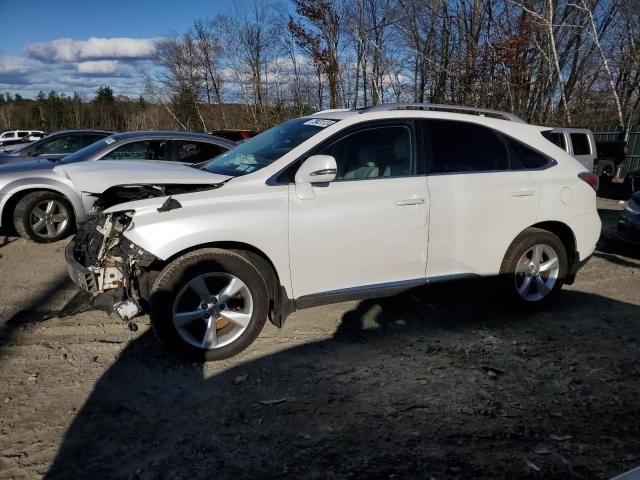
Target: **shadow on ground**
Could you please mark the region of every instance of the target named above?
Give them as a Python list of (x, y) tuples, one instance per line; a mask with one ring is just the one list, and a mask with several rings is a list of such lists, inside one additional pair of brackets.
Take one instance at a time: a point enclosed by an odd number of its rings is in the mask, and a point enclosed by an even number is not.
[(594, 295), (566, 290), (549, 312), (522, 315), (495, 306), (489, 286), (472, 282), (449, 287), (419, 289), (387, 299), (363, 302), (345, 314), (334, 338), (293, 348), (235, 366), (207, 379), (201, 366), (181, 363), (168, 357), (149, 333), (131, 343), (101, 379), (67, 432), (46, 478), (136, 479), (275, 478), (333, 479), (352, 478), (490, 478), (609, 478), (640, 463), (640, 307)]
[(0, 249), (18, 240), (18, 237), (12, 237), (7, 235), (3, 235), (0, 231)]

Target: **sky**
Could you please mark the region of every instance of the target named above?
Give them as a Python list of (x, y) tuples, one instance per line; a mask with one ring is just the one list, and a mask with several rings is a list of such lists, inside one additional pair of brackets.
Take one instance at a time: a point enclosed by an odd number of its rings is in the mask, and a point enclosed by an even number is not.
[(71, 94), (75, 91), (90, 97), (100, 85), (111, 85), (116, 95), (138, 96), (143, 91), (143, 72), (152, 72), (156, 67), (152, 59), (158, 41), (164, 37), (182, 34), (188, 30), (195, 19), (211, 17), (243, 4), (242, 0), (110, 0), (32, 0), (28, 2), (12, 0), (0, 0), (0, 92), (18, 93), (31, 99), (41, 90), (47, 93), (51, 90)]

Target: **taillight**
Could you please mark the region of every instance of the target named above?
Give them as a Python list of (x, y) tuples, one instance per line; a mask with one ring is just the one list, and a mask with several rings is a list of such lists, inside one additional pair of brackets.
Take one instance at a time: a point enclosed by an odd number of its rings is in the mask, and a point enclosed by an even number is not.
[(578, 174), (579, 178), (584, 181), (589, 185), (595, 190), (599, 189), (598, 188), (599, 182), (599, 178), (595, 174), (587, 172), (582, 172)]

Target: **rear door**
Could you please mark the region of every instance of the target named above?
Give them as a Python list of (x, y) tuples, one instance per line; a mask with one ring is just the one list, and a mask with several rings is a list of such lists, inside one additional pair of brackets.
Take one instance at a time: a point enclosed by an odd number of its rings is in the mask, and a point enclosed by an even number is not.
[(493, 275), (498, 273), (504, 255), (509, 245), (520, 232), (535, 222), (539, 197), (538, 187), (527, 170), (518, 166), (512, 169), (510, 157), (510, 146), (503, 136), (488, 127), (469, 122), (437, 120), (431, 120), (423, 122), (430, 198), (430, 217), (427, 274), (429, 278), (452, 278), (466, 274)]

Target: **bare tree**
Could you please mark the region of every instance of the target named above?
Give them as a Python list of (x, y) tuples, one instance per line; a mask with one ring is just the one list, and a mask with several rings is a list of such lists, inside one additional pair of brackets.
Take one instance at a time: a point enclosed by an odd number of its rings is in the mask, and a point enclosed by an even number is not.
[[(341, 0), (293, 0), (298, 19), (290, 17), (289, 28), (297, 40), (299, 45), (310, 54), (314, 62), (322, 71), (326, 75), (329, 89), (329, 108), (335, 108), (339, 107), (339, 89), (340, 69), (339, 52), (343, 22), (343, 15), (344, 9)], [(305, 24), (301, 23), (304, 18)]]

